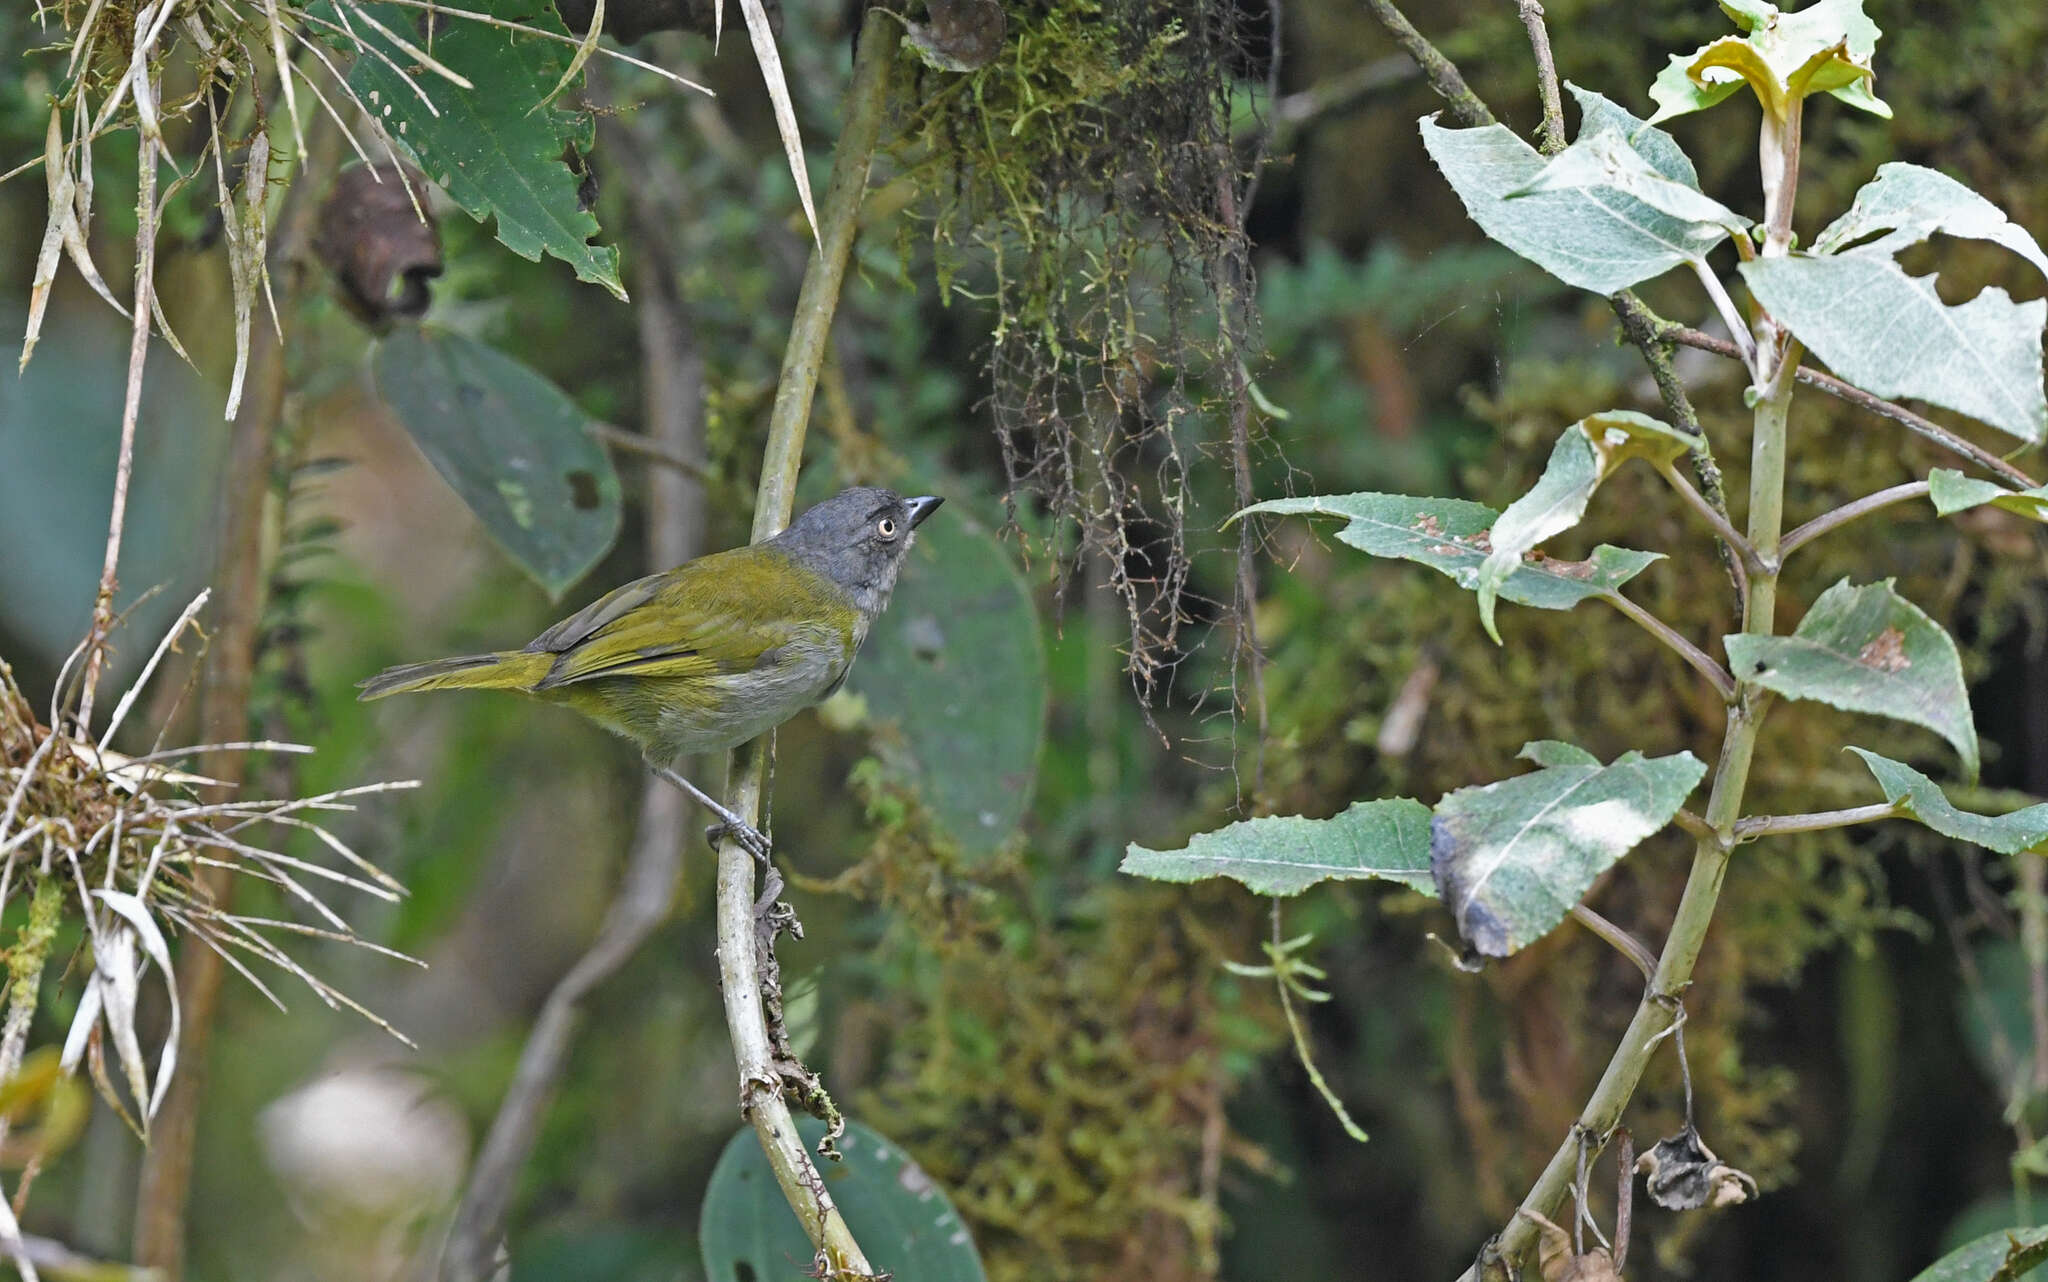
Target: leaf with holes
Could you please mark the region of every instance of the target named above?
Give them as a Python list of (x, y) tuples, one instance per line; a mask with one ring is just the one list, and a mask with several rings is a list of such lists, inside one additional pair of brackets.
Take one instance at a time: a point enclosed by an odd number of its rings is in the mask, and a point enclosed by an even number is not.
[(1990, 505), (2037, 522), (2048, 523), (2048, 486), (2016, 491), (1989, 481), (1969, 477), (1954, 469), (1936, 469), (1929, 474), (1929, 496), (1939, 515), (1946, 516), (1981, 506)]
[(1976, 1239), (1953, 1251), (1914, 1277), (1911, 1282), (2015, 1282), (2037, 1266), (2048, 1262), (2048, 1227), (2002, 1229)]
[(1722, 4), (1725, 11), (1747, 34), (1724, 36), (1688, 54), (1674, 54), (1649, 91), (1659, 110), (1651, 117), (1653, 123), (1711, 107), (1748, 84), (1770, 116), (1784, 121), (1801, 100), (1814, 93), (1829, 93), (1856, 108), (1889, 119), (1891, 109), (1872, 94), (1872, 58), (1882, 31), (1862, 12), (1862, 0), (1820, 0), (1795, 12), (1781, 12), (1767, 3)]
[[(2019, 255), (2048, 276), (2048, 257), (2030, 233), (2010, 220), (1995, 205), (1965, 185), (1937, 171), (1912, 164), (1893, 162), (1880, 166), (1874, 179), (1858, 192), (1850, 209), (1825, 228), (1811, 249), (1817, 255), (1848, 253), (1889, 256), (1936, 233), (1993, 242)], [(1878, 239), (1856, 243), (1882, 232)]]
[[(917, 1282), (985, 1282), (985, 1274), (970, 1235), (943, 1191), (899, 1148), (860, 1122), (849, 1121), (840, 1145), (842, 1161), (819, 1163), (824, 1185), (876, 1270)], [(752, 1129), (742, 1129), (728, 1142), (713, 1171), (700, 1212), (699, 1235), (707, 1282), (790, 1282), (818, 1275), (812, 1269), (813, 1247), (780, 1190)], [(812, 1149), (826, 1127), (805, 1116), (795, 1121), (797, 1132)]]
[(1852, 253), (1826, 257), (1792, 256), (1760, 259), (1741, 264), (1740, 271), (1757, 301), (1843, 379), (1878, 396), (1916, 398), (1969, 415), (2032, 444), (2048, 436), (2048, 400), (2043, 394), (2042, 329), (2048, 318), (2048, 300), (2015, 303), (2002, 288), (1987, 288), (1969, 301), (1951, 307), (1938, 296), (1932, 276), (1913, 278), (1889, 256)]
[[(1481, 568), (1492, 549), (1491, 530), (1499, 515), (1481, 504), (1461, 500), (1371, 493), (1268, 500), (1244, 509), (1238, 516), (1266, 513), (1336, 516), (1348, 521), (1337, 533), (1338, 540), (1373, 555), (1413, 561), (1435, 569), (1469, 591), (1479, 589)], [(1517, 604), (1549, 610), (1568, 610), (1586, 599), (1613, 592), (1663, 555), (1602, 545), (1583, 562), (1524, 558), (1498, 586), (1497, 596)]]
[(1993, 817), (1957, 809), (1931, 779), (1908, 766), (1861, 748), (1848, 748), (1866, 763), (1888, 800), (1904, 814), (1942, 835), (1975, 844), (2008, 856), (2039, 848), (2048, 841), (2048, 803), (2041, 803)]
[(1643, 458), (1664, 468), (1702, 442), (1660, 421), (1635, 412), (1615, 410), (1590, 416), (1569, 427), (1560, 437), (1537, 485), (1501, 513), (1491, 530), (1492, 549), (1481, 566), (1477, 589), (1481, 619), (1492, 640), (1501, 641), (1494, 619), (1496, 599), (1504, 583), (1537, 544), (1580, 523), (1596, 488), (1628, 459)]
[(1259, 895), (1292, 896), (1326, 880), (1386, 879), (1434, 895), (1430, 863), (1430, 809), (1417, 801), (1401, 798), (1355, 803), (1342, 813), (1326, 820), (1278, 815), (1249, 819), (1191, 838), (1183, 850), (1158, 851), (1131, 844), (1120, 869), (1127, 874), (1174, 882), (1189, 882), (1222, 876), (1234, 878)]
[[(578, 278), (598, 284), (623, 300), (616, 248), (590, 244), (600, 226), (580, 200), (581, 177), (564, 161), (565, 151), (588, 151), (593, 132), (590, 115), (542, 104), (570, 66), (575, 46), (454, 17), (439, 23), (432, 44), (432, 59), (474, 86), (466, 89), (419, 61), (419, 45), (404, 33), (418, 33), (421, 14), (410, 6), (376, 2), (348, 8), (360, 47), (348, 76), (349, 87), (380, 120), (387, 134), (473, 218), (495, 217), (497, 238), (515, 253), (537, 262), (544, 252), (570, 264)], [(565, 37), (568, 32), (551, 6), (524, 0), (489, 0), (471, 7)]]
[(1599, 876), (1643, 840), (1668, 824), (1705, 773), (1705, 765), (1688, 752), (1649, 760), (1631, 751), (1607, 766), (1579, 760), (1546, 740), (1523, 751), (1554, 763), (1513, 779), (1449, 792), (1436, 806), (1432, 823), (1431, 857), (1434, 879), (1464, 938), (1482, 954), (1503, 957), (1523, 948), (1561, 922)]
[(937, 822), (971, 855), (989, 854), (1008, 840), (1022, 822), (1032, 796), (1044, 729), (1048, 691), (1047, 664), (1037, 612), (1028, 586), (996, 536), (967, 516), (964, 504), (952, 504), (919, 533), (887, 611), (877, 619), (849, 679), (850, 688), (864, 699), (885, 774), (917, 794)]
[(372, 362), (378, 394), (428, 458), (503, 549), (556, 599), (610, 549), (620, 525), (620, 487), (608, 456), (586, 430), (587, 419), (558, 387), (532, 368), (455, 332), (402, 328), (380, 342)]
[(1790, 636), (1731, 635), (1724, 639), (1734, 676), (1791, 698), (1816, 700), (1844, 710), (1899, 719), (1936, 731), (1958, 750), (1966, 777), (1974, 783), (1979, 767), (1979, 747), (1956, 645), (1943, 628), (1894, 591), (1890, 580), (1852, 588), (1846, 577), (1822, 594)]
[[(1702, 260), (1729, 232), (1717, 220), (1675, 216), (1612, 184), (1530, 192), (1548, 166), (1540, 154), (1503, 125), (1446, 130), (1428, 116), (1419, 122), (1425, 147), (1472, 217), (1487, 235), (1571, 285), (1607, 295), (1661, 274), (1682, 263)], [(1643, 157), (1643, 167), (1669, 181), (1668, 157)]]

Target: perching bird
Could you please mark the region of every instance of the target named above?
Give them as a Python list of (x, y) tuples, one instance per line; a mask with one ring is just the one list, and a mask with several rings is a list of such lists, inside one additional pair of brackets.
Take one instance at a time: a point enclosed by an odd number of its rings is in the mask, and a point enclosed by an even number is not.
[(916, 529), (943, 501), (936, 497), (903, 498), (886, 489), (856, 486), (807, 510), (771, 540), (706, 556), (622, 586), (545, 631), (521, 650), (449, 658), (392, 668), (362, 683), (361, 699), (438, 689), (506, 689), (569, 706), (639, 745), (652, 768), (696, 797), (757, 859), (768, 859), (766, 838), (671, 768), (683, 754), (728, 750), (776, 726), (839, 689), (873, 621), (886, 606)]

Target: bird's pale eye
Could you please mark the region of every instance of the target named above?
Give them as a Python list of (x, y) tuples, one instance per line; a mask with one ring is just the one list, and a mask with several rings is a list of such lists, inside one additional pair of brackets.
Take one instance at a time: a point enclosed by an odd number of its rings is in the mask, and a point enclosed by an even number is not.
[(898, 523), (894, 518), (885, 516), (878, 521), (876, 526), (878, 534), (884, 539), (893, 539), (898, 533)]

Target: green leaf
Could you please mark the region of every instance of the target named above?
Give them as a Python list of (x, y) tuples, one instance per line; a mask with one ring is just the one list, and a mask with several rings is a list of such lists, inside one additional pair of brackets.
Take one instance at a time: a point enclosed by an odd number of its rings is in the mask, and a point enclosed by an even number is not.
[(1957, 649), (1944, 629), (1894, 591), (1890, 580), (1852, 588), (1846, 577), (1823, 593), (1790, 636), (1731, 635), (1724, 639), (1734, 676), (1791, 698), (1816, 700), (1844, 710), (1895, 718), (1934, 730), (1958, 750), (1967, 779), (1976, 780), (1979, 766), (1979, 747)]
[[(1483, 505), (1462, 500), (1368, 493), (1269, 500), (1246, 508), (1240, 516), (1260, 513), (1325, 515), (1346, 518), (1349, 523), (1337, 532), (1338, 540), (1373, 555), (1413, 561), (1436, 569), (1467, 590), (1478, 590), (1480, 570), (1492, 548), (1490, 532), (1499, 515)], [(1612, 593), (1663, 555), (1601, 545), (1584, 562), (1525, 558), (1497, 587), (1500, 598), (1533, 608), (1566, 610), (1591, 597)]]
[[(1822, 232), (1812, 247), (1815, 254), (1853, 253), (1889, 256), (1936, 233), (1996, 243), (2021, 256), (2048, 275), (2048, 258), (2032, 235), (1974, 190), (1938, 171), (1911, 164), (1894, 162), (1880, 166), (1874, 179), (1859, 190), (1851, 208)], [(1865, 244), (1855, 243), (1882, 231), (1883, 237)]]
[[(624, 300), (616, 248), (589, 244), (600, 228), (579, 200), (580, 177), (564, 162), (565, 149), (588, 150), (592, 135), (590, 116), (541, 104), (563, 75), (575, 51), (572, 46), (453, 17), (440, 23), (431, 47), (435, 59), (473, 84), (466, 90), (426, 67), (358, 16), (351, 23), (362, 42), (386, 55), (384, 59), (366, 49), (355, 57), (348, 79), (350, 88), (382, 118), (386, 131), (453, 200), (478, 220), (495, 215), (497, 238), (515, 253), (536, 262), (544, 252), (569, 263), (579, 279), (597, 283)], [(495, 16), (559, 34), (568, 34), (551, 6), (526, 0), (489, 0), (473, 7)], [(419, 11), (399, 4), (364, 4), (360, 11), (406, 39), (418, 33)]]
[[(850, 1120), (839, 1146), (844, 1160), (819, 1162), (824, 1185), (877, 1270), (920, 1282), (985, 1282), (985, 1273), (967, 1229), (945, 1194), (906, 1153), (869, 1127)], [(728, 1142), (713, 1171), (700, 1214), (699, 1235), (707, 1282), (797, 1282), (811, 1276), (812, 1246), (782, 1193), (753, 1130), (744, 1127)], [(813, 1148), (826, 1127), (815, 1119), (800, 1116), (794, 1125), (807, 1146)]]
[(1488, 236), (1572, 285), (1606, 295), (1662, 274), (1680, 263), (1702, 259), (1728, 232), (1716, 223), (1676, 217), (1616, 188), (1552, 190), (1517, 196), (1545, 171), (1544, 157), (1502, 125), (1448, 130), (1426, 116), (1420, 123), (1424, 145), (1475, 221)]
[(1610, 130), (1619, 131), (1655, 172), (1672, 181), (1698, 191), (1699, 183), (1696, 168), (1673, 137), (1664, 130), (1656, 128), (1599, 93), (1566, 81), (1565, 87), (1577, 101), (1581, 114), (1579, 136), (1586, 137)]
[(1507, 194), (1511, 200), (1547, 192), (1580, 191), (1595, 199), (1616, 196), (1628, 197), (1688, 224), (1712, 224), (1732, 234), (1746, 234), (1751, 223), (1693, 186), (1666, 176), (1632, 145), (1620, 129), (1610, 128), (1595, 132), (1583, 131), (1578, 139), (1548, 162), (1527, 184)]
[(970, 855), (990, 853), (1002, 845), (1019, 826), (1031, 802), (1045, 722), (1048, 678), (1040, 624), (1029, 588), (996, 536), (950, 504), (917, 538), (887, 611), (875, 622), (848, 686), (865, 700), (885, 774), (916, 792), (934, 818)]
[(1120, 867), (1127, 874), (1174, 882), (1188, 882), (1228, 875), (1260, 895), (1293, 896), (1324, 880), (1388, 879), (1434, 895), (1430, 855), (1430, 809), (1416, 800), (1396, 799), (1356, 802), (1341, 814), (1324, 820), (1292, 816), (1252, 818), (1192, 838), (1184, 849), (1162, 852), (1131, 844)]
[[(1432, 823), (1432, 869), (1439, 891), (1465, 939), (1482, 954), (1505, 957), (1532, 942), (1560, 923), (1598, 877), (1641, 841), (1666, 826), (1704, 775), (1706, 765), (1687, 752), (1649, 760), (1632, 751), (1606, 767), (1593, 762), (1549, 765), (1511, 780), (1453, 791), (1438, 802)], [(1542, 755), (1556, 759), (1566, 755), (1545, 748)]]
[(1674, 55), (1649, 91), (1658, 108), (1653, 123), (1713, 106), (1747, 83), (1770, 116), (1785, 121), (1796, 104), (1810, 94), (1826, 92), (1862, 110), (1889, 119), (1891, 109), (1872, 94), (1872, 59), (1881, 31), (1862, 11), (1862, 0), (1822, 0), (1790, 14), (1753, 0), (1722, 5), (1747, 35), (1718, 38), (1690, 54)]
[(2012, 1282), (2037, 1265), (2048, 1262), (2048, 1227), (2001, 1230), (1981, 1237), (1952, 1252), (1914, 1277), (1913, 1282)]
[(1702, 442), (1656, 419), (1631, 411), (1608, 411), (1579, 420), (1561, 435), (1541, 477), (1532, 489), (1501, 513), (1491, 530), (1492, 549), (1482, 565), (1477, 588), (1481, 619), (1490, 637), (1501, 641), (1494, 619), (1496, 598), (1503, 584), (1536, 545), (1580, 523), (1594, 491), (1614, 470), (1632, 458), (1644, 458), (1659, 466), (1668, 465)]
[(558, 387), (528, 366), (458, 333), (402, 327), (381, 341), (372, 360), (379, 395), (435, 467), (503, 549), (556, 599), (610, 549), (620, 526), (620, 487), (608, 456), (586, 430), (587, 419)]
[(1600, 765), (1599, 760), (1591, 753), (1575, 745), (1558, 740), (1536, 740), (1526, 743), (1516, 756), (1520, 759), (1527, 760), (1541, 767), (1568, 765)]
[(1853, 253), (1829, 257), (1794, 256), (1759, 259), (1741, 264), (1740, 271), (1758, 301), (1843, 379), (1879, 396), (1918, 398), (1969, 415), (2033, 444), (2048, 436), (2048, 403), (2042, 383), (2042, 328), (2048, 317), (2048, 300), (2015, 304), (2003, 289), (1989, 287), (1967, 302), (1951, 307), (1938, 297), (1932, 277), (1912, 278), (1888, 256)]
[(1888, 800), (1907, 816), (1945, 836), (1978, 845), (2003, 855), (2013, 855), (2038, 848), (2048, 840), (2048, 803), (2037, 804), (1997, 816), (1980, 815), (1957, 809), (1931, 779), (1906, 765), (1861, 748), (1848, 748), (1866, 763)]
[(1939, 515), (1946, 516), (1987, 504), (2038, 522), (2048, 523), (2048, 487), (2039, 487), (2022, 491), (2015, 491), (1989, 481), (1968, 477), (1954, 469), (1936, 469), (1929, 474), (1930, 497)]

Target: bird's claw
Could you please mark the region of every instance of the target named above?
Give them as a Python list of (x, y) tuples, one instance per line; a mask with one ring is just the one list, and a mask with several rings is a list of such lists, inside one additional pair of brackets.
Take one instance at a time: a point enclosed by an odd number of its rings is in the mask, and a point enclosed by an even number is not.
[(764, 869), (770, 866), (772, 849), (769, 839), (754, 826), (743, 823), (732, 823), (722, 820), (709, 826), (706, 830), (706, 838), (715, 852), (723, 840), (729, 837), (750, 854)]

